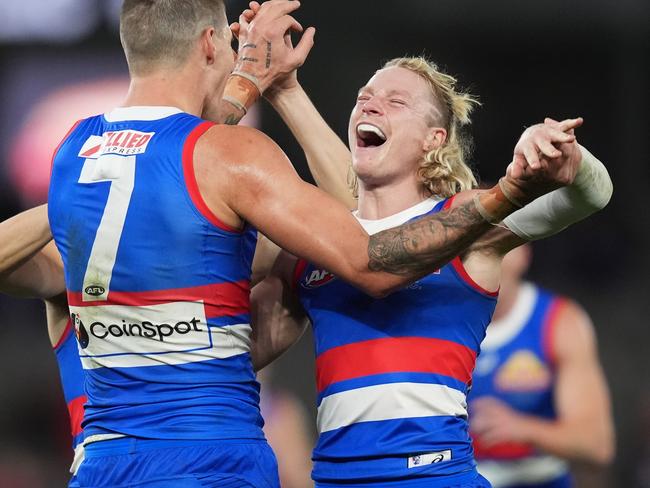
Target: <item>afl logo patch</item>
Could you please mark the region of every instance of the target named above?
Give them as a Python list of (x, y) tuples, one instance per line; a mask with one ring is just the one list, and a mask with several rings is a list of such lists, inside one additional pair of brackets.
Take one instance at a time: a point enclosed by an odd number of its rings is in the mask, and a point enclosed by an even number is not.
[(105, 291), (104, 287), (96, 285), (92, 285), (94, 286), (89, 286), (85, 288), (84, 292), (88, 295), (93, 296), (99, 296), (105, 293)]
[(89, 342), (89, 336), (85, 328), (83, 323), (80, 319), (78, 315), (74, 313), (71, 313), (71, 318), (72, 324), (74, 328), (77, 339), (81, 348), (84, 349), (88, 346)]
[(326, 284), (335, 279), (335, 276), (331, 273), (325, 270), (316, 269), (308, 273), (302, 281), (301, 284), (304, 288), (314, 288), (322, 286)]

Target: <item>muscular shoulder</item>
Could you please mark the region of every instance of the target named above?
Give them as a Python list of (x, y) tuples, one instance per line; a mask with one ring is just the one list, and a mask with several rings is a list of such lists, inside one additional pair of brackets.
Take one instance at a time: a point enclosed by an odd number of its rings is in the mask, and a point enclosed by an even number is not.
[(552, 324), (553, 335), (552, 342), (555, 354), (558, 360), (581, 354), (589, 354), (596, 350), (596, 338), (592, 322), (588, 314), (579, 304), (572, 300), (568, 299), (563, 299)]
[(286, 156), (274, 141), (260, 131), (250, 127), (243, 126), (215, 125), (207, 131), (197, 144), (196, 157), (210, 161), (216, 161), (239, 165), (252, 163), (262, 164), (266, 161), (274, 161), (278, 159), (286, 160)]

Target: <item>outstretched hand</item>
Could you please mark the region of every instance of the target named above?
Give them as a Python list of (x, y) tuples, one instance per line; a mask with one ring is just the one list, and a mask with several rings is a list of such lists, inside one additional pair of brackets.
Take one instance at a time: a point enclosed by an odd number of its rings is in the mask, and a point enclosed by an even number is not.
[[(235, 70), (244, 72), (255, 77), (258, 81), (260, 90), (264, 93), (269, 87), (273, 90), (290, 88), (297, 84), (296, 70), (304, 63), (314, 43), (315, 28), (311, 27), (305, 30), (290, 14), (300, 7), (300, 2), (296, 0), (269, 0), (261, 4), (255, 1), (250, 2), (249, 7), (239, 16), (239, 21), (231, 24), (232, 34), (240, 40)], [(294, 48), (291, 38), (291, 32), (303, 33), (301, 38)]]
[(579, 168), (582, 157), (573, 131), (584, 123), (581, 117), (573, 119), (567, 119), (559, 122), (547, 117), (543, 123), (526, 128), (515, 147), (513, 159), (507, 170), (506, 177), (515, 185), (534, 198), (555, 189), (572, 183)]

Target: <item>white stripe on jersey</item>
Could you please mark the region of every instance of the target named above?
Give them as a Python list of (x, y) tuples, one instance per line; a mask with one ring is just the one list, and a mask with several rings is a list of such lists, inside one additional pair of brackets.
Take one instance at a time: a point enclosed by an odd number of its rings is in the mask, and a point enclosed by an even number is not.
[(324, 398), (319, 406), (317, 424), (320, 433), (336, 429), (360, 422), (434, 416), (467, 416), (467, 408), (465, 395), (459, 391), (444, 385), (421, 383), (393, 383), (364, 387), (333, 394)]

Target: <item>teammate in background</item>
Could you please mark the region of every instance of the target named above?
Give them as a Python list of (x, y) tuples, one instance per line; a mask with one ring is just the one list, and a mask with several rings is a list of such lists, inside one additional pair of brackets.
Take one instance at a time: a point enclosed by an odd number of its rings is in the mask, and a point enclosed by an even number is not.
[(531, 251), (530, 246), (523, 246), (510, 252), (503, 260), (501, 284), (498, 302), (474, 371), (471, 392), (469, 396), (470, 424), (479, 471), (497, 488), (562, 488), (572, 486), (568, 461), (587, 462), (602, 465), (610, 463), (614, 454), (614, 435), (608, 388), (598, 359), (594, 329), (586, 312), (574, 302), (550, 293), (521, 279), (529, 267)]
[[(71, 326), (66, 298), (62, 291), (64, 287), (63, 266), (57, 251), (51, 240), (51, 235), (47, 218), (47, 205), (42, 205), (0, 223), (0, 292), (19, 297), (35, 297), (43, 299), (46, 307), (48, 334), (57, 359), (64, 396), (69, 412), (73, 447), (76, 458), (82, 447), (83, 435), (81, 423), (83, 418), (83, 406), (86, 401), (83, 385), (83, 373), (74, 333)], [(73, 475), (68, 486), (74, 487), (78, 485)]]
[[(250, 128), (215, 126), (198, 118), (225, 94), (236, 109), (245, 109), (277, 72), (281, 52), (288, 49), (283, 38), (289, 28), (300, 28), (290, 14), (299, 2), (274, 0), (263, 6), (239, 52), (238, 65), (226, 84), (233, 65), (223, 3), (216, 0), (171, 1), (125, 0), (119, 28), (132, 80), (124, 107), (78, 122), (55, 153), (50, 190), (49, 214), (53, 237), (63, 260), (67, 294), (78, 339), (88, 398), (84, 422), (86, 457), (77, 474), (81, 486), (278, 486), (275, 461), (262, 435), (256, 384), (250, 359), (249, 288), (256, 227), (280, 246), (319, 264), (376, 297), (384, 295), (431, 272), (455, 256), (521, 204), (573, 181), (579, 160), (559, 157), (539, 163), (536, 150), (557, 154), (551, 143), (574, 141), (565, 131), (576, 123), (538, 128), (533, 139), (524, 137), (527, 150), (498, 185), (449, 211), (370, 237), (343, 206), (298, 178), (283, 153), (265, 136)], [(307, 34), (295, 50), (306, 55), (311, 43)], [(426, 143), (433, 149), (442, 142), (441, 130)], [(272, 21), (263, 29), (262, 18)]]

